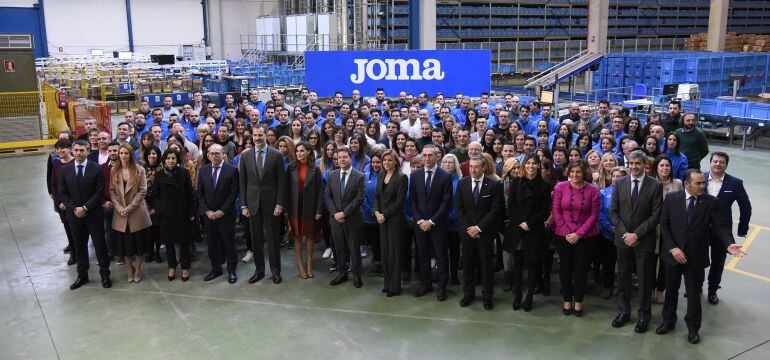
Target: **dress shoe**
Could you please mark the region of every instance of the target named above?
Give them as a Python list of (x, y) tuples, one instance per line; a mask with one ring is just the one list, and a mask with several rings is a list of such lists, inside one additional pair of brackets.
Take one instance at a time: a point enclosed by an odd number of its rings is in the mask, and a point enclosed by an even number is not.
[(282, 282), (282, 278), (280, 274), (274, 274), (272, 277), (272, 282), (275, 284), (280, 284)]
[(154, 257), (154, 254), (152, 253), (150, 253), (145, 256), (144, 261), (145, 263), (149, 263), (153, 261)]
[(265, 277), (265, 274), (260, 272), (256, 272), (249, 278), (248, 282), (249, 284), (253, 284), (259, 281)]
[(398, 292), (387, 292), (386, 296), (388, 297), (392, 297), (401, 295), (401, 291), (396, 291)]
[(388, 293), (389, 292), (388, 289), (384, 288), (380, 291), (383, 293)]
[(486, 310), (492, 310), (493, 306), (493, 301), (490, 299), (485, 299), (483, 302), (483, 308)]
[(156, 253), (155, 258), (156, 263), (163, 263), (164, 261), (164, 260), (160, 255), (159, 253)]
[(582, 309), (573, 309), (573, 313), (575, 317), (582, 317), (584, 314), (584, 308), (580, 308)]
[(504, 271), (504, 279), (502, 289), (503, 292), (509, 292), (512, 290), (513, 286), (513, 272), (511, 271)]
[(606, 300), (612, 298), (613, 294), (613, 289), (609, 289), (605, 288), (606, 289), (603, 289), (601, 294), (601, 298)]
[(675, 328), (675, 325), (670, 323), (664, 322), (661, 325), (656, 328), (655, 332), (659, 335), (663, 335), (672, 330)]
[(222, 274), (221, 270), (220, 272), (211, 272), (207, 274), (204, 278), (204, 281), (210, 281), (222, 275)]
[(521, 309), (522, 293), (520, 292), (516, 292), (514, 295), (513, 305), (512, 306), (514, 311)]
[(359, 276), (354, 276), (353, 283), (354, 287), (357, 288), (361, 288), (363, 285), (362, 278)]
[(168, 281), (172, 281), (175, 280), (176, 276), (176, 273), (172, 274), (174, 275), (168, 275)]
[(68, 245), (63, 249), (63, 253), (70, 253), (71, 251), (72, 250), (70, 245)]
[(183, 282), (187, 282), (190, 278), (189, 274), (188, 276), (181, 275), (180, 278), (182, 281)]
[(428, 286), (422, 285), (418, 287), (414, 294), (414, 297), (421, 297), (432, 291), (432, 286)]
[(644, 333), (648, 330), (649, 324), (649, 320), (640, 317), (637, 322), (634, 331), (637, 333)]
[(692, 344), (698, 344), (700, 341), (700, 337), (697, 331), (690, 331), (688, 334), (688, 342), (690, 342)]
[(78, 277), (75, 281), (70, 287), (71, 290), (75, 290), (79, 288), (90, 281), (89, 280), (87, 277)]
[(468, 306), (475, 300), (474, 297), (473, 297), (466, 296), (461, 299), (460, 304), (461, 307), (466, 307)]
[(73, 257), (75, 256), (70, 256), (67, 262), (67, 265), (70, 266), (75, 264), (76, 262), (75, 258)]
[(630, 315), (626, 314), (618, 314), (614, 320), (612, 322), (612, 326), (616, 328), (622, 327), (624, 325), (628, 322), (630, 321)]
[(550, 281), (551, 280), (547, 279), (543, 281), (541, 287), (541, 292), (543, 296), (548, 296), (551, 294), (550, 285)]
[(719, 299), (715, 291), (713, 292), (710, 291), (707, 298), (709, 303), (712, 305), (718, 305), (719, 303)]
[(345, 282), (349, 279), (348, 278), (347, 274), (343, 275), (339, 275), (329, 282), (330, 285), (335, 286), (336, 286)]
[(108, 275), (104, 276), (102, 276), (101, 281), (103, 288), (111, 288), (112, 286), (112, 282)]
[(439, 288), (437, 292), (437, 301), (442, 302), (446, 300), (447, 296), (446, 289), (444, 288)]
[(228, 283), (233, 284), (237, 282), (237, 276), (235, 272), (229, 272), (228, 275)]
[(525, 312), (527, 312), (531, 311), (532, 307), (533, 298), (533, 294), (532, 293), (528, 293), (525, 298), (524, 303), (523, 301), (522, 307)]

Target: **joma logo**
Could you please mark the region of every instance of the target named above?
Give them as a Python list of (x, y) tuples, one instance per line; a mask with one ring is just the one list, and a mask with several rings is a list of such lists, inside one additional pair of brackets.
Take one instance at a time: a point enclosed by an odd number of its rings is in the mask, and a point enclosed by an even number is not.
[(445, 73), (441, 71), (441, 63), (436, 59), (425, 59), (421, 65), (417, 59), (386, 59), (382, 60), (378, 59), (354, 59), (354, 62), (357, 66), (357, 72), (350, 75), (350, 80), (356, 84), (362, 84), (366, 79), (377, 80), (441, 80), (445, 77)]

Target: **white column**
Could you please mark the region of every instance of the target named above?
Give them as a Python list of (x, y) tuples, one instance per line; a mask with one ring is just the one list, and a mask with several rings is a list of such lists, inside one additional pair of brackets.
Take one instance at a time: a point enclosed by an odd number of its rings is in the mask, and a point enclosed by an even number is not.
[(421, 0), (420, 3), (419, 16), (420, 28), (419, 41), (421, 50), (436, 50), (436, 0)]
[(724, 51), (725, 47), (725, 38), (727, 30), (727, 25), (729, 6), (729, 0), (711, 0), (710, 5), (709, 21), (708, 25), (707, 42), (707, 51)]
[(608, 27), (609, 5), (609, 0), (588, 0), (588, 16), (587, 39), (587, 49), (589, 53), (604, 53), (607, 47)]

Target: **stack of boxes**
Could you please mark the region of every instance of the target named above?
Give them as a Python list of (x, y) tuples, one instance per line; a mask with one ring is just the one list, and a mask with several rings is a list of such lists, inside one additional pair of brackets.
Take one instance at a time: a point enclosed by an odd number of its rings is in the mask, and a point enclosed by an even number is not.
[[(770, 52), (770, 35), (752, 34), (743, 34), (739, 35), (735, 33), (727, 33), (725, 39), (725, 51), (732, 52)], [(694, 51), (705, 50), (707, 45), (707, 33), (698, 33), (696, 34), (691, 34), (685, 41), (685, 49)]]

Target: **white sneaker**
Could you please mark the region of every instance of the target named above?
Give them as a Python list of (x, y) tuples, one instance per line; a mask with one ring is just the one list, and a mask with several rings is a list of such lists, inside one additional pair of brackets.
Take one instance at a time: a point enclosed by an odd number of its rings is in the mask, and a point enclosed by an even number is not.
[(362, 258), (366, 258), (368, 255), (368, 249), (366, 245), (362, 245), (361, 247), (360, 245), (361, 256)]
[(324, 259), (328, 259), (332, 255), (332, 251), (331, 248), (326, 248), (322, 256)]
[(251, 251), (247, 251), (245, 255), (242, 260), (242, 262), (247, 263), (253, 261), (253, 252)]

